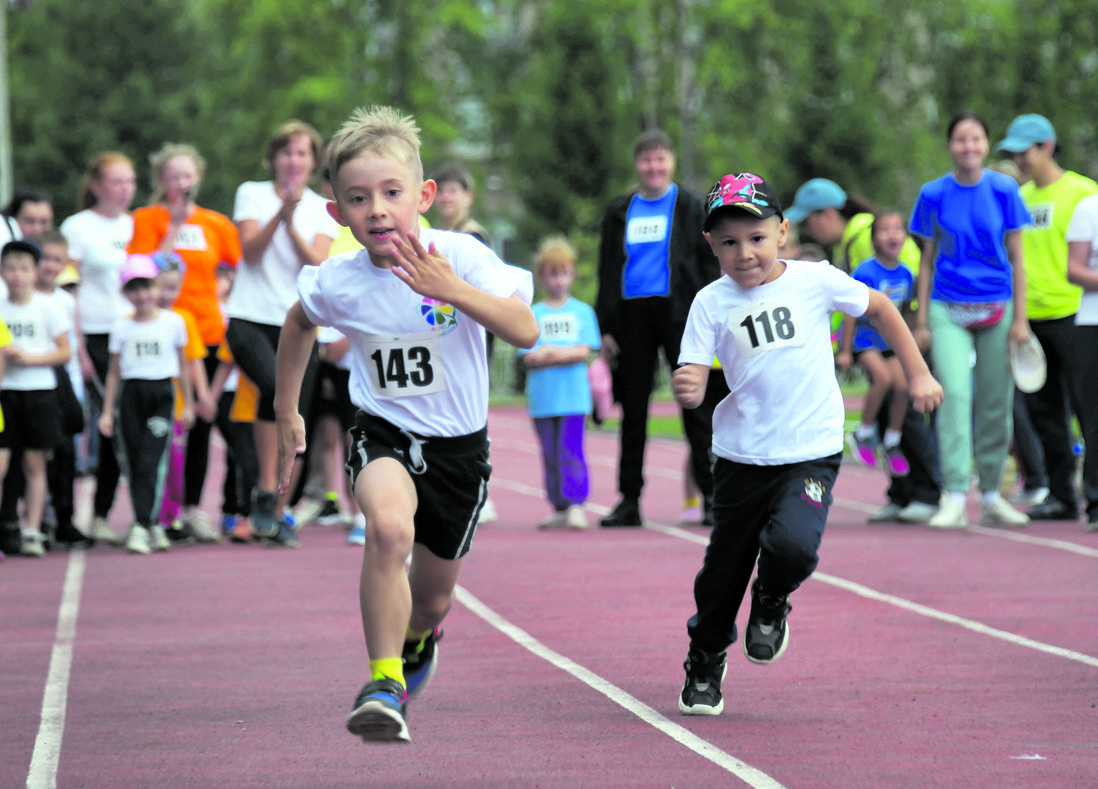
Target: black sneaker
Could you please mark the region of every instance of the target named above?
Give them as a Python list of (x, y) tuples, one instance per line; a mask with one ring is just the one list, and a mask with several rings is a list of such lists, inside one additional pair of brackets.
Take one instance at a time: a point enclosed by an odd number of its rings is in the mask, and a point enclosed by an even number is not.
[(601, 527), (638, 527), (642, 525), (642, 520), (639, 508), (639, 503), (636, 499), (624, 498), (619, 503), (607, 516), (600, 521)]
[(438, 664), (438, 654), (437, 643), (441, 640), (443, 632), (440, 628), (436, 628), (422, 641), (405, 641), (402, 649), (403, 669), (407, 693), (410, 698), (417, 696), (424, 690), (435, 672)]
[(408, 742), (410, 738), (405, 720), (407, 694), (404, 687), (398, 681), (388, 678), (384, 678), (366, 683), (356, 698), (353, 709), (347, 720), (347, 730), (368, 742)]
[(314, 521), (317, 525), (326, 526), (336, 525), (342, 522), (342, 515), (339, 509), (337, 502), (330, 499), (326, 499), (322, 508)]
[(782, 655), (789, 643), (789, 629), (785, 618), (791, 610), (787, 597), (778, 597), (769, 595), (761, 591), (757, 577), (752, 586), (750, 616), (744, 633), (743, 650), (746, 657), (752, 662), (760, 664), (768, 664), (776, 660)]
[(723, 702), (720, 685), (727, 669), (726, 653), (714, 654), (691, 648), (683, 665), (686, 672), (686, 678), (679, 699), (679, 708), (682, 713), (688, 715), (719, 715), (723, 710)]
[(263, 538), (272, 538), (277, 536), (279, 531), (279, 524), (276, 518), (277, 500), (277, 493), (273, 491), (264, 491), (257, 488), (253, 491), (251, 514), (253, 532), (257, 536)]

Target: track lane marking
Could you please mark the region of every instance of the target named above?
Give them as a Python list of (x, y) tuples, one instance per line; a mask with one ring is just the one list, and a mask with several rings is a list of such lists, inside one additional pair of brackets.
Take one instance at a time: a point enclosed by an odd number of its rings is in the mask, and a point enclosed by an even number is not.
[(27, 789), (53, 789), (56, 785), (57, 773), (67, 709), (67, 698), (73, 653), (73, 646), (85, 567), (84, 551), (77, 549), (70, 553), (59, 609), (56, 633), (43, 698), (39, 729), (35, 741), (26, 782)]
[(757, 789), (783, 789), (783, 785), (762, 771), (745, 763), (680, 725), (675, 723), (630, 694), (568, 658), (547, 647), (528, 633), (510, 622), (483, 603), (460, 584), (455, 590), (458, 601), (481, 619), (528, 651), (602, 694), (644, 722), (735, 776), (748, 785)]

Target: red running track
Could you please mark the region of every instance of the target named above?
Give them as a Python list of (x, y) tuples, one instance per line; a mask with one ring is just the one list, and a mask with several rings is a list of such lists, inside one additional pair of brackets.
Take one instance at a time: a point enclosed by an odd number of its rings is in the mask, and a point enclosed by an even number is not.
[[(1090, 787), (1098, 773), (1098, 534), (1085, 534), (1080, 523), (1038, 523), (1018, 532), (987, 529), (940, 533), (918, 526), (866, 526), (865, 516), (882, 504), (883, 476), (850, 465), (842, 469), (817, 575), (792, 597), (791, 647), (779, 662), (763, 668), (731, 652), (723, 716), (691, 719), (677, 712), (693, 579), (704, 549), (706, 530), (677, 527), (684, 450), (680, 442), (656, 440), (649, 445), (643, 529), (539, 533), (533, 525), (547, 514), (533, 429), (520, 409), (493, 410), (493, 497), (501, 518), (480, 528), (440, 650), (440, 668), (429, 690), (409, 707), (410, 745), (366, 745), (343, 729), (345, 715), (366, 673), (357, 606), (358, 549), (348, 547), (339, 528), (306, 527), (298, 552), (227, 544), (181, 547), (145, 558), (108, 547), (0, 563), (0, 651), (5, 669), (0, 717), (0, 786), (391, 787), (934, 787)], [(592, 522), (615, 502), (616, 439), (594, 430), (589, 435)], [(122, 501), (112, 521), (121, 532), (128, 514)], [(216, 484), (210, 484), (207, 504), (216, 512)]]

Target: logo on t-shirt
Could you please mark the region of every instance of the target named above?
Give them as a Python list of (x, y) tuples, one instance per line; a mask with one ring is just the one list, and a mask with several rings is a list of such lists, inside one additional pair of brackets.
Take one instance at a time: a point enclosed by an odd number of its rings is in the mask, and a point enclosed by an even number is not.
[(458, 311), (448, 303), (428, 298), (424, 298), (420, 306), (420, 312), (427, 325), (433, 329), (448, 334), (456, 328), (458, 323)]

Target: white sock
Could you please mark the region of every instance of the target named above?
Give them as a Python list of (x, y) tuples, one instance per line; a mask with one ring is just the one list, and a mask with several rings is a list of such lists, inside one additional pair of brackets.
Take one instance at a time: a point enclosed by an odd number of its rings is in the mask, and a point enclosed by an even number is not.
[(982, 494), (983, 506), (986, 507), (993, 505), (997, 500), (1001, 498), (999, 491), (987, 491)]
[(965, 504), (966, 496), (965, 492), (953, 491), (949, 491), (948, 495), (950, 502), (964, 508)]
[(861, 441), (873, 438), (875, 434), (875, 425), (869, 425), (859, 424), (855, 431), (855, 438)]
[(883, 440), (884, 448), (889, 449), (898, 446), (900, 442), (902, 433), (900, 431), (891, 429), (886, 429), (884, 433)]

